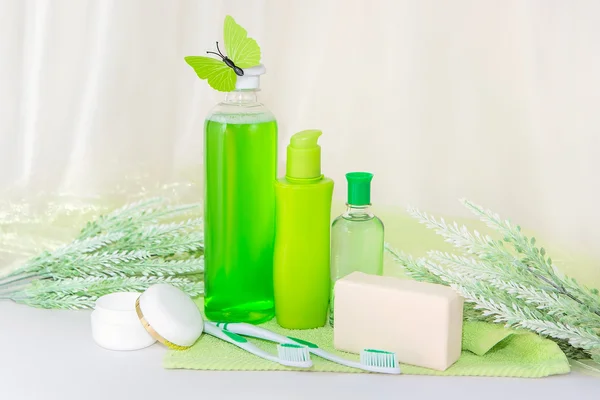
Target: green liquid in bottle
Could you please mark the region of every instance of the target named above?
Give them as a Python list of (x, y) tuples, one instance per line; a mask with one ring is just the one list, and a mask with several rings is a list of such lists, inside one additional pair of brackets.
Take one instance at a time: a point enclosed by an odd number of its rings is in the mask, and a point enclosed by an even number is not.
[(381, 220), (371, 213), (369, 208), (371, 203), (370, 196), (370, 187), (373, 174), (366, 172), (352, 172), (345, 175), (348, 182), (348, 192), (347, 211), (333, 221), (331, 231), (331, 276), (330, 309), (329, 321), (331, 326), (334, 326), (335, 297), (334, 286), (336, 281), (355, 271), (376, 275), (383, 275), (384, 226)]
[(274, 187), (277, 165), (277, 123), (270, 114), (225, 115), (219, 114), (210, 117), (205, 124), (205, 291), (205, 315), (212, 321), (261, 323), (270, 319), (274, 316), (273, 284), (273, 261), (275, 194)]

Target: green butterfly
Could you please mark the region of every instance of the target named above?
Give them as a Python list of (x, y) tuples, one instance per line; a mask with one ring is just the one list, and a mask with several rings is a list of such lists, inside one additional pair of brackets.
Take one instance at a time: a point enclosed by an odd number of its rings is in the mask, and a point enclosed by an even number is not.
[(233, 18), (229, 15), (225, 17), (224, 28), (224, 39), (226, 55), (222, 54), (217, 41), (217, 52), (207, 51), (207, 53), (217, 55), (221, 59), (217, 59), (200, 56), (188, 56), (183, 59), (190, 65), (201, 79), (206, 79), (210, 86), (219, 91), (226, 92), (234, 90), (236, 84), (237, 76), (243, 76), (244, 73), (243, 68), (248, 68), (260, 64), (261, 53), (260, 48), (254, 39), (247, 37), (247, 32), (244, 28), (237, 24)]

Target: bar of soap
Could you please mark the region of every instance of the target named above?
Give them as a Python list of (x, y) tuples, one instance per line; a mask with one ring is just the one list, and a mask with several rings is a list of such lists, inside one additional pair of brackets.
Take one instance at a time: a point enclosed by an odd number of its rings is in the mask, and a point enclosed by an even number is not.
[(399, 362), (443, 371), (457, 361), (461, 353), (463, 310), (463, 299), (452, 289), (446, 286), (382, 276), (370, 275), (355, 271), (335, 283), (334, 312), (334, 345), (336, 349), (359, 354), (365, 348), (377, 349), (395, 352)]

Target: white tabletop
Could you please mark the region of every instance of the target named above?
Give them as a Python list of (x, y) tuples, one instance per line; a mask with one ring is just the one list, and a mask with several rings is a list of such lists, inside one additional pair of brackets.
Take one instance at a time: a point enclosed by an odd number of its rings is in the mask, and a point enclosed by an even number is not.
[(579, 373), (538, 379), (485, 378), (464, 377), (388, 376), (369, 374), (347, 374), (292, 372), (217, 372), (162, 369), (162, 358), (166, 350), (159, 344), (136, 352), (111, 352), (96, 346), (91, 337), (88, 311), (41, 310), (3, 301), (0, 304), (0, 399), (14, 400), (29, 399), (51, 400), (160, 399), (170, 400), (183, 399), (332, 399), (336, 400), (357, 399), (486, 399), (537, 399), (596, 398), (600, 395), (600, 379)]

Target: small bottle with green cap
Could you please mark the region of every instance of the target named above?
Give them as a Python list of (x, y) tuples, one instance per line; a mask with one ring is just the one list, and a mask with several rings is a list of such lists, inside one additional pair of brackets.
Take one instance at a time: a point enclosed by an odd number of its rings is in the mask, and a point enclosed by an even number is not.
[(335, 219), (332, 225), (331, 236), (331, 282), (329, 323), (334, 326), (334, 285), (337, 280), (353, 272), (358, 271), (369, 274), (382, 275), (383, 271), (384, 231), (384, 226), (381, 220), (372, 213), (370, 209), (371, 204), (370, 197), (371, 181), (374, 175), (366, 172), (351, 172), (346, 175), (348, 186), (347, 211)]
[(327, 323), (330, 281), (330, 236), (331, 206), (334, 182), (321, 174), (321, 148), (317, 142), (322, 132), (318, 130), (307, 130), (294, 134), (287, 149), (286, 176), (275, 181), (275, 234), (273, 278), (275, 303), (275, 313), (279, 326), (290, 329), (307, 329), (321, 327)]

